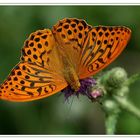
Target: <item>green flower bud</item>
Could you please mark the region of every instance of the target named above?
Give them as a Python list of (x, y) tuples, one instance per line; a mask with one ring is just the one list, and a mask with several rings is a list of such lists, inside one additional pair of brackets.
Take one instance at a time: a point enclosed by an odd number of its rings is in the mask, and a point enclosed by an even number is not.
[(107, 80), (107, 84), (112, 87), (114, 88), (118, 88), (123, 86), (124, 83), (127, 79), (127, 75), (126, 71), (122, 68), (117, 67), (119, 68), (115, 68), (110, 71), (109, 70), (109, 75)]
[(108, 100), (104, 100), (103, 104), (103, 108), (106, 113), (109, 114), (111, 114), (114, 113), (112, 114), (117, 113), (119, 112), (119, 107), (117, 103), (113, 100), (107, 99)]
[(125, 70), (123, 68), (117, 67), (118, 68), (113, 68), (113, 69), (105, 73), (104, 73), (103, 77), (102, 75), (98, 82), (103, 86), (107, 93), (112, 93), (117, 90), (119, 89), (119, 90), (126, 85), (125, 84), (125, 83), (127, 79), (127, 74)]

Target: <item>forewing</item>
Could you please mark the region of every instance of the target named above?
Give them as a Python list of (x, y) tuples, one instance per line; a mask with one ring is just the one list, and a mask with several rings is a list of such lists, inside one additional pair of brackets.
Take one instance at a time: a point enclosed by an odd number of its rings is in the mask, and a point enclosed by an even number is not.
[(97, 27), (93, 27), (89, 32), (85, 40), (83, 48), (81, 55), (80, 62), (80, 66), (79, 73), (80, 79), (82, 79), (91, 76), (95, 74), (104, 68), (108, 65), (114, 60), (116, 59), (119, 54), (123, 51), (127, 44), (129, 40), (131, 35), (131, 31), (129, 28), (121, 26), (99, 26)]
[(61, 20), (54, 26), (53, 27), (52, 31), (56, 40), (58, 44), (58, 49), (60, 54), (69, 60), (75, 69), (76, 73), (78, 71), (79, 61), (79, 60), (82, 50), (85, 39), (85, 38), (87, 34), (91, 28), (91, 26), (87, 24), (84, 20), (80, 19), (72, 18), (67, 18), (62, 20)]

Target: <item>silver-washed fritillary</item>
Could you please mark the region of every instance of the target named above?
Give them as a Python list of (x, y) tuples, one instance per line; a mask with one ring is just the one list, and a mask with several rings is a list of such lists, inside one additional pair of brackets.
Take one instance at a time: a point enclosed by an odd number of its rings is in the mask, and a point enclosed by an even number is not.
[(54, 25), (52, 30), (49, 29), (39, 30), (31, 34), (27, 40), (26, 40), (22, 49), (22, 55), (20, 61), (13, 69), (8, 77), (0, 87), (0, 98), (5, 100), (14, 101), (30, 101), (46, 97), (54, 94), (60, 91), (69, 85), (76, 91), (79, 89), (80, 85), (79, 79), (83, 79), (95, 74), (104, 68), (112, 62), (123, 50), (127, 44), (129, 40), (131, 35), (131, 31), (129, 28), (122, 26), (92, 26), (87, 24), (84, 20), (73, 18), (68, 18), (59, 21), (56, 25)]

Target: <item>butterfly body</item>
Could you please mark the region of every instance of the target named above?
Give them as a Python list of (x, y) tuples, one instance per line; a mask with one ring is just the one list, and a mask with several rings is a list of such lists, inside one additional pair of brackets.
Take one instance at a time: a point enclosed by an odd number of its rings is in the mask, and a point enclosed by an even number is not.
[(75, 70), (71, 64), (70, 63), (66, 63), (65, 61), (64, 66), (64, 76), (66, 80), (73, 90), (74, 89), (75, 91), (79, 91), (78, 90), (80, 86), (79, 78)]
[[(63, 50), (59, 49), (57, 50), (59, 57), (60, 55), (59, 59), (61, 59), (58, 61), (62, 62), (63, 68), (63, 73), (62, 71), (63, 76), (68, 84), (70, 85), (73, 90), (78, 91), (78, 90), (80, 86), (79, 78), (77, 74), (76, 70), (70, 59), (65, 55), (67, 52), (64, 53), (65, 50), (61, 51)], [(60, 47), (61, 49), (61, 46), (58, 46), (58, 48)]]
[(131, 35), (131, 31), (129, 28), (122, 26), (94, 26), (88, 25), (85, 21), (81, 19), (71, 18), (66, 18), (61, 20), (55, 25), (53, 26), (52, 30), (49, 29), (39, 30), (31, 34), (27, 40), (26, 40), (22, 49), (22, 53), (20, 61), (12, 70), (8, 77), (0, 86), (0, 98), (5, 100), (12, 101), (16, 101), (20, 102), (36, 100), (50, 96), (64, 89), (69, 85), (76, 91), (78, 91), (80, 84), (80, 80), (91, 76), (95, 74), (104, 68), (112, 62), (123, 50), (126, 46), (129, 40)]

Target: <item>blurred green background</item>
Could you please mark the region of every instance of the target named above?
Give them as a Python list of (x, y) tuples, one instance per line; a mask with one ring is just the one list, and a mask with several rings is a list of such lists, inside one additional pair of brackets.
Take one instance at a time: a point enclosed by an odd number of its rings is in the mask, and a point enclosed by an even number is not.
[[(126, 69), (129, 76), (138, 72), (140, 72), (140, 6), (0, 6), (0, 80), (1, 84), (15, 64), (19, 62), (20, 51), (25, 39), (29, 36), (29, 34), (39, 29), (50, 28), (59, 20), (68, 17), (73, 17), (85, 19), (89, 24), (93, 25), (122, 25), (127, 26), (132, 29), (132, 37), (127, 47), (123, 53), (110, 65), (106, 69), (106, 70), (116, 66), (120, 66)], [(82, 96), (78, 99), (75, 97), (70, 99), (68, 103), (64, 101), (64, 97), (57, 94), (53, 95), (53, 96), (43, 99), (31, 102), (23, 103), (16, 103), (4, 101), (0, 100), (0, 134), (105, 134), (105, 114), (101, 109), (99, 104), (95, 103), (91, 103), (87, 98)], [(123, 109), (118, 119), (117, 128), (116, 134), (140, 134), (140, 121), (130, 114)], [(136, 106), (140, 108), (140, 81), (138, 81), (130, 87), (130, 91), (129, 98)]]

